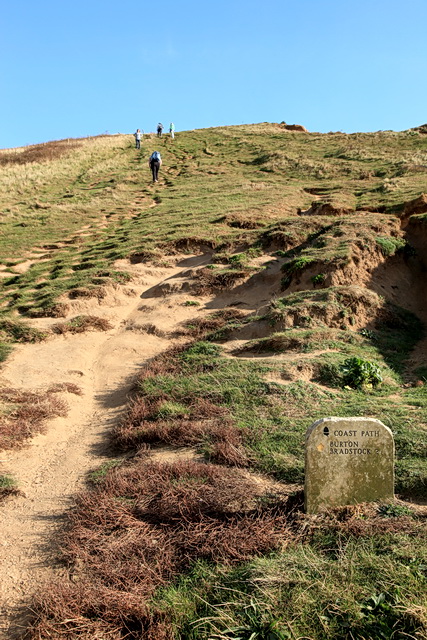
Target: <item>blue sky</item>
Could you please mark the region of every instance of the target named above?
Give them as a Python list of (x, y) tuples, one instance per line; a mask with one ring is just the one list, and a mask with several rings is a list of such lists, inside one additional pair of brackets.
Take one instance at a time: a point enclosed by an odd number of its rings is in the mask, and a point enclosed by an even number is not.
[(382, 129), (401, 130), (427, 122), (427, 39), (424, 31), (427, 20), (427, 0), (269, 0), (190, 0), (154, 2), (127, 0), (10, 0), (1, 8), (0, 73), (2, 96), (0, 103), (0, 149), (64, 138), (120, 132), (131, 133), (138, 127), (152, 132), (159, 120), (167, 126), (172, 119), (178, 130), (267, 121), (304, 124), (310, 131), (374, 131)]

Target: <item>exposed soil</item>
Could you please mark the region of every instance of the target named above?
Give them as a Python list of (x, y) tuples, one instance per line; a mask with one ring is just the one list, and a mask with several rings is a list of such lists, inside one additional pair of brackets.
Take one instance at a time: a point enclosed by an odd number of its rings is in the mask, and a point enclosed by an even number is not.
[[(40, 585), (63, 569), (55, 565), (55, 551), (52, 547), (54, 535), (72, 498), (83, 487), (87, 473), (110, 459), (105, 436), (124, 408), (134, 377), (142, 363), (164, 350), (169, 343), (167, 338), (133, 329), (138, 326), (155, 323), (162, 335), (170, 335), (182, 321), (204, 313), (203, 298), (199, 308), (185, 307), (182, 295), (151, 298), (150, 290), (161, 282), (177, 277), (186, 268), (185, 261), (179, 266), (159, 270), (137, 265), (130, 267), (136, 277), (131, 287), (114, 290), (103, 300), (77, 300), (73, 302), (69, 318), (84, 310), (109, 319), (114, 327), (108, 331), (61, 335), (39, 344), (18, 346), (3, 368), (2, 383), (10, 387), (30, 390), (48, 387), (61, 382), (77, 383), (83, 395), (63, 394), (69, 405), (68, 416), (51, 421), (46, 432), (35, 437), (21, 450), (0, 452), (0, 473), (13, 475), (17, 479), (21, 494), (10, 498), (2, 505), (2, 539), (0, 549), (0, 637), (11, 638), (17, 631), (15, 623), (10, 624), (14, 614)], [(45, 328), (55, 323), (54, 319), (43, 318), (37, 321), (39, 326)], [(192, 262), (204, 261), (196, 257)]]
[[(59, 383), (70, 383), (79, 386), (83, 395), (60, 393), (69, 405), (68, 416), (50, 421), (45, 432), (34, 437), (21, 449), (0, 451), (0, 473), (14, 475), (20, 490), (19, 495), (9, 497), (1, 506), (3, 535), (0, 550), (0, 638), (19, 637), (23, 607), (40, 586), (65, 570), (57, 562), (55, 536), (63, 521), (63, 514), (71, 504), (73, 498), (83, 487), (90, 471), (111, 460), (107, 435), (124, 410), (133, 381), (142, 364), (175, 343), (187, 339), (179, 329), (184, 321), (210, 314), (215, 310), (236, 304), (247, 313), (258, 313), (280, 289), (280, 266), (277, 262), (266, 272), (248, 277), (229, 291), (195, 292), (199, 271), (211, 260), (209, 254), (189, 257), (175, 256), (175, 266), (160, 269), (120, 260), (114, 267), (133, 273), (134, 279), (128, 286), (109, 287), (102, 298), (77, 297), (71, 300), (67, 298), (68, 312), (64, 322), (80, 314), (92, 315), (108, 321), (113, 327), (106, 331), (54, 334), (45, 342), (16, 346), (12, 356), (4, 365), (0, 382), (5, 386), (23, 390), (46, 389)], [(190, 448), (153, 448), (153, 460), (198, 459), (195, 451)], [(50, 330), (59, 322), (53, 318), (38, 318), (31, 321), (32, 326)], [(185, 302), (196, 295), (199, 307), (186, 306)], [(257, 482), (271, 482), (259, 476)]]
[[(50, 421), (46, 432), (35, 437), (21, 450), (0, 452), (0, 474), (12, 474), (17, 480), (22, 494), (8, 498), (1, 508), (3, 532), (0, 548), (0, 638), (15, 638), (19, 632), (15, 616), (41, 584), (65, 570), (57, 564), (53, 539), (72, 498), (83, 487), (88, 473), (112, 458), (107, 446), (107, 434), (123, 412), (133, 380), (142, 364), (175, 343), (187, 339), (178, 330), (184, 321), (203, 316), (225, 307), (236, 307), (249, 314), (263, 314), (273, 298), (283, 294), (280, 288), (280, 260), (275, 260), (264, 270), (239, 280), (223, 290), (201, 290), (199, 273), (210, 260), (210, 254), (186, 257), (175, 257), (175, 266), (160, 269), (123, 261), (115, 266), (134, 274), (134, 280), (128, 285), (109, 289), (102, 298), (84, 298), (67, 299), (69, 310), (66, 320), (81, 314), (91, 314), (110, 321), (112, 328), (105, 331), (53, 335), (46, 342), (18, 346), (3, 368), (1, 382), (9, 387), (26, 390), (46, 388), (59, 383), (76, 383), (83, 392), (81, 396), (62, 393), (69, 405), (68, 416)], [(424, 266), (419, 262), (410, 266), (402, 260), (392, 259), (373, 266), (369, 274), (365, 266), (346, 273), (347, 281), (333, 284), (366, 286), (414, 312), (427, 323), (424, 301)], [(268, 334), (266, 323), (257, 326), (252, 325), (231, 340), (226, 347), (227, 357), (258, 357), (292, 361), (293, 354), (260, 354), (241, 351), (247, 340)], [(198, 458), (194, 450), (166, 448), (153, 450), (153, 459), (170, 461), (178, 458)], [(426, 339), (420, 344), (414, 357), (414, 364), (426, 361), (427, 343)], [(40, 318), (31, 323), (40, 328), (51, 328), (58, 320), (51, 318)], [(310, 367), (299, 372), (303, 379), (310, 379)], [(200, 305), (196, 307), (184, 304), (197, 296)], [(15, 271), (23, 271), (29, 263), (22, 263)], [(285, 385), (287, 380), (274, 378)]]

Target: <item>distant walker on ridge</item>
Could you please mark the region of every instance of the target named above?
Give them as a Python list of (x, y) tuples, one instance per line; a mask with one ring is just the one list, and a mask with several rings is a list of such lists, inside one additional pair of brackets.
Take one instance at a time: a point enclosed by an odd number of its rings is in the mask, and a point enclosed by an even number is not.
[(139, 128), (138, 128), (134, 134), (135, 140), (136, 149), (140, 149), (140, 143), (143, 135), (143, 131), (142, 133)]
[(153, 182), (158, 182), (158, 175), (159, 169), (162, 163), (161, 156), (159, 152), (158, 151), (154, 151), (151, 155), (149, 159), (149, 165), (152, 172), (153, 180)]

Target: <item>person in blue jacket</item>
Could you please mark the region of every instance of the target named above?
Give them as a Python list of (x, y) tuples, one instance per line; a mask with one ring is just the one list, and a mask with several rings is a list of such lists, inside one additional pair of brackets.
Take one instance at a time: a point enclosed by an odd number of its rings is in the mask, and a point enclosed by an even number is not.
[(159, 169), (162, 163), (161, 156), (159, 152), (158, 151), (154, 151), (151, 155), (149, 159), (149, 165), (152, 172), (153, 180), (153, 182), (158, 182), (158, 177)]

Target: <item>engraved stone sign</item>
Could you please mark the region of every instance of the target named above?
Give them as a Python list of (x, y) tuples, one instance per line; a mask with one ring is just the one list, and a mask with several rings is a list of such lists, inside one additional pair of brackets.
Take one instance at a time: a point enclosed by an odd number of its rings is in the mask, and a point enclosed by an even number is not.
[(349, 418), (328, 417), (317, 421), (307, 430), (305, 452), (305, 507), (307, 513), (316, 513), (331, 507), (355, 504), (363, 502), (385, 501), (394, 499), (394, 440), (391, 430), (377, 419), (359, 417)]

